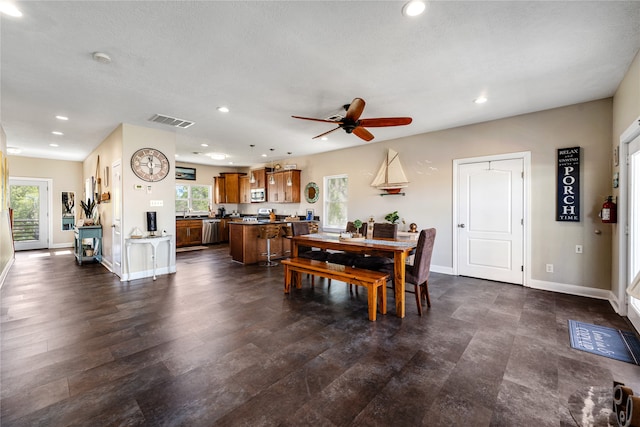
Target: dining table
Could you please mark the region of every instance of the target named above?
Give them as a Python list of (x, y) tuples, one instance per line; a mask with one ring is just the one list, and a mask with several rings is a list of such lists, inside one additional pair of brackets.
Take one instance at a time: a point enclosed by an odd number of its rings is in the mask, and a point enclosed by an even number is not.
[(315, 233), (303, 235), (292, 236), (291, 257), (298, 257), (298, 247), (302, 246), (318, 248), (324, 250), (333, 250), (365, 255), (393, 257), (394, 263), (394, 272), (396, 315), (403, 319), (405, 315), (405, 268), (407, 259), (416, 248), (417, 241), (411, 237), (385, 238), (358, 239), (354, 238), (341, 238), (339, 234), (333, 233)]

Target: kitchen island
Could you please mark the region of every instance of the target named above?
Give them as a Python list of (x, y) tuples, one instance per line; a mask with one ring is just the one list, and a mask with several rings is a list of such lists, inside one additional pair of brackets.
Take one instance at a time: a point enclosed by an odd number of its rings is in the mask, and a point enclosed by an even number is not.
[[(291, 223), (287, 221), (264, 222), (254, 221), (240, 221), (229, 222), (229, 238), (230, 254), (233, 260), (245, 264), (253, 264), (266, 261), (266, 240), (258, 238), (260, 231), (260, 226), (268, 224), (278, 224), (283, 226), (283, 229)], [(272, 259), (289, 257), (291, 253), (291, 240), (285, 236), (284, 230), (278, 238), (271, 239), (271, 247)]]

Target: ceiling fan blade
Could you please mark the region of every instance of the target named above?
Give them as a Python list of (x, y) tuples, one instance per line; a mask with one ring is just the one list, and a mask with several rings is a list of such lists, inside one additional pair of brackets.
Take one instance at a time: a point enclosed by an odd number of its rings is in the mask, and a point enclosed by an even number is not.
[(359, 120), (359, 125), (367, 127), (381, 127), (394, 126), (407, 125), (412, 122), (412, 117), (392, 117), (390, 118), (373, 118), (363, 119)]
[(346, 121), (356, 121), (361, 115), (365, 107), (365, 101), (360, 98), (355, 98), (349, 106), (346, 113), (345, 118)]
[(333, 129), (316, 136), (311, 139), (314, 139), (320, 138), (322, 137), (337, 130), (341, 128), (339, 125), (338, 127), (337, 127)]
[(368, 142), (374, 139), (374, 136), (368, 130), (361, 126), (356, 126), (358, 127), (355, 127), (352, 133), (364, 140)]
[(340, 121), (336, 121), (324, 119), (312, 118), (297, 116), (290, 116), (293, 118), (307, 120), (321, 122), (331, 123), (338, 124), (342, 124), (342, 122)]

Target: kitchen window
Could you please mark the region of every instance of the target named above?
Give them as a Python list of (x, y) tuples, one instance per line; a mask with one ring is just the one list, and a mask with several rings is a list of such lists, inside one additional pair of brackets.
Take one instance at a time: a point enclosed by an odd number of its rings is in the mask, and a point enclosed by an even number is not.
[(324, 218), (323, 231), (342, 231), (346, 229), (348, 214), (347, 210), (348, 198), (348, 175), (336, 175), (324, 177), (324, 195), (323, 216)]
[(182, 184), (176, 185), (175, 202), (176, 215), (183, 212), (189, 212), (203, 214), (209, 212), (212, 200), (212, 187), (208, 185), (187, 185)]

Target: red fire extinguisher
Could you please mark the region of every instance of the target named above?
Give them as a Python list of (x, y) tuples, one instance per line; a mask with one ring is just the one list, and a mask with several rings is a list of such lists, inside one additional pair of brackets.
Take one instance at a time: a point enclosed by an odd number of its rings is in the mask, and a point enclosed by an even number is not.
[(602, 207), (600, 214), (601, 219), (603, 223), (617, 223), (617, 208), (616, 204), (612, 201), (612, 196), (608, 196), (605, 202)]

